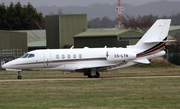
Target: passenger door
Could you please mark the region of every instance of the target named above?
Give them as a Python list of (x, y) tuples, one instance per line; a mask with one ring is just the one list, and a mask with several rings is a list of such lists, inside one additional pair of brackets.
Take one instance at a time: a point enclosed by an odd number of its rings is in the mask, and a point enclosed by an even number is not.
[(51, 57), (51, 53), (49, 52), (44, 52), (44, 67), (49, 68), (47, 67), (51, 67), (52, 61)]

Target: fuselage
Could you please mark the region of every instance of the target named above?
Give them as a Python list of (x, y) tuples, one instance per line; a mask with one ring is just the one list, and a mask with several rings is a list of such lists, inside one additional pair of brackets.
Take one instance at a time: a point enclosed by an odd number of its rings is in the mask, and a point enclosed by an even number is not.
[[(98, 67), (113, 66), (119, 64), (126, 60), (118, 61), (109, 61), (107, 60), (108, 54), (106, 53), (110, 50), (124, 50), (121, 48), (110, 48), (112, 49), (104, 48), (96, 48), (92, 49), (88, 48), (83, 48), (85, 49), (56, 49), (48, 50), (50, 49), (44, 50), (37, 50), (29, 52), (20, 58), (14, 60), (2, 66), (7, 69), (22, 69), (41, 70), (54, 70), (71, 71), (75, 71), (78, 69), (82, 69), (80, 68), (86, 69), (94, 67)], [(122, 51), (122, 54), (116, 54), (119, 55), (124, 55)]]
[[(4, 68), (7, 70), (19, 71), (26, 70), (51, 70), (70, 71), (74, 71), (85, 72), (90, 70), (88, 69), (96, 69), (96, 71), (106, 71), (114, 69), (118, 69), (124, 67), (130, 66), (138, 63), (132, 61), (142, 57), (137, 57), (137, 53), (141, 50), (136, 49), (120, 48), (84, 48), (82, 49), (55, 49), (37, 50), (29, 52), (20, 58), (14, 60), (9, 62), (2, 66)], [(153, 55), (148, 55), (144, 57), (148, 59), (155, 57), (154, 53)], [(165, 55), (164, 54), (164, 51), (162, 54), (161, 51), (155, 51), (158, 53), (160, 52), (160, 55), (158, 54), (158, 56)]]

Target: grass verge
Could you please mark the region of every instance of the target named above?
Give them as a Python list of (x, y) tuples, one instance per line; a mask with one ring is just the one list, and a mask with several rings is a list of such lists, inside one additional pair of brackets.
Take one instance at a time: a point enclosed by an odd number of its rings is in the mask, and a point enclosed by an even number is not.
[[(45, 109), (74, 108), (78, 108), (85, 109), (83, 108), (92, 109), (103, 109), (136, 108), (161, 108), (165, 109), (174, 108), (180, 108), (180, 77), (168, 78), (112, 78), (115, 77), (127, 77), (160, 76), (158, 75), (166, 76), (170, 75), (173, 76), (180, 75), (180, 67), (176, 66), (166, 67), (157, 67), (137, 66), (118, 70), (120, 71), (113, 71), (110, 75), (106, 73), (101, 73), (101, 78), (109, 78), (107, 79), (94, 79), (83, 81), (85, 80), (57, 81), (28, 81), (6, 82), (0, 82), (0, 108), (3, 109), (9, 108), (12, 109), (30, 109), (34, 108)], [(65, 76), (62, 72), (54, 71), (35, 71), (31, 72), (22, 72), (23, 79), (60, 78), (88, 78), (79, 73), (74, 74), (68, 73)], [(2, 71), (0, 74), (0, 79), (4, 79), (7, 80), (16, 78), (17, 74), (13, 72), (6, 72)]]

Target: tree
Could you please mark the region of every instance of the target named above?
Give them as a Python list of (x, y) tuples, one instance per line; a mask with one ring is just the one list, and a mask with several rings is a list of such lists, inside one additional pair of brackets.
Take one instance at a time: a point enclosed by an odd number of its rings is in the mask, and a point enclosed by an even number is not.
[[(9, 6), (5, 7), (3, 2), (0, 6), (0, 26), (1, 24), (0, 29), (3, 30), (24, 30), (33, 29), (32, 24), (33, 21), (37, 22), (41, 22), (43, 18), (43, 17), (42, 13), (38, 13), (36, 9), (29, 3), (26, 5), (22, 6), (20, 2), (18, 2), (14, 5), (12, 1)], [(42, 27), (37, 28), (40, 29), (42, 29)], [(45, 27), (43, 24), (43, 28)]]
[[(122, 16), (122, 24), (123, 24), (125, 28), (137, 30), (142, 32), (146, 32), (152, 25), (157, 19), (172, 19), (171, 24), (172, 25), (180, 25), (180, 14), (173, 15), (169, 16), (165, 16), (165, 15), (161, 17), (156, 16), (151, 14), (152, 15), (148, 15), (140, 16), (140, 15), (137, 17), (133, 17), (128, 15)], [(109, 19), (106, 15), (105, 17), (99, 18), (95, 18), (88, 21), (88, 27), (91, 28), (107, 28), (114, 27), (118, 22), (118, 18), (117, 18), (114, 20)]]
[(5, 6), (3, 2), (1, 5), (0, 3), (0, 27), (4, 27), (6, 25), (2, 22), (6, 22), (5, 19), (5, 17), (7, 13), (6, 7)]
[(45, 29), (45, 18), (43, 16), (40, 20), (36, 21), (37, 20), (32, 20), (30, 23), (30, 29), (38, 30), (39, 29)]
[(96, 18), (94, 19), (90, 19), (92, 20), (88, 21), (88, 25), (92, 28), (101, 28), (101, 19), (100, 18)]
[(115, 27), (115, 24), (117, 24), (117, 18), (116, 20), (112, 20), (110, 19), (106, 16), (102, 17), (102, 19), (98, 18), (92, 19), (89, 21), (88, 22), (88, 27), (93, 28), (111, 28)]
[(170, 47), (173, 52), (175, 52), (179, 53), (180, 51), (180, 34), (178, 33), (176, 33), (176, 34), (172, 36), (176, 41), (171, 42)]
[(107, 28), (111, 27), (115, 27), (115, 25), (113, 25), (113, 21), (106, 16), (105, 15), (102, 19), (102, 21), (101, 22), (103, 23), (101, 23), (102, 27)]
[(168, 18), (172, 20), (171, 25), (180, 25), (180, 19), (179, 21), (180, 17), (180, 14), (178, 13), (179, 14), (169, 16)]
[[(63, 14), (63, 11), (60, 7), (57, 13), (59, 15)], [(56, 15), (52, 12), (50, 12), (51, 15)]]
[(142, 32), (146, 32), (154, 23), (158, 18), (158, 16), (149, 15), (141, 17), (142, 16), (138, 16), (137, 18), (132, 17), (128, 15), (126, 15), (127, 20), (123, 20), (124, 27), (126, 28), (130, 28), (136, 30), (138, 30)]

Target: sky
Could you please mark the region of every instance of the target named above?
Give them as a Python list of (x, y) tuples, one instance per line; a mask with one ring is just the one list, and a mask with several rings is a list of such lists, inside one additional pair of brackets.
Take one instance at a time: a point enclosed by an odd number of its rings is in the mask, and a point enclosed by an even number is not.
[[(89, 4), (98, 3), (107, 3), (112, 5), (116, 3), (117, 1), (118, 0), (0, 0), (0, 5), (3, 1), (5, 4), (5, 5), (9, 5), (11, 1), (12, 2), (17, 3), (19, 1), (21, 2), (21, 4), (25, 5), (29, 2), (34, 6), (43, 6), (41, 5), (47, 6), (51, 6), (55, 5), (60, 7), (71, 6), (88, 6)], [(126, 3), (134, 5), (140, 5), (145, 4), (150, 2), (163, 1), (180, 1), (180, 0), (121, 0), (122, 3)]]

